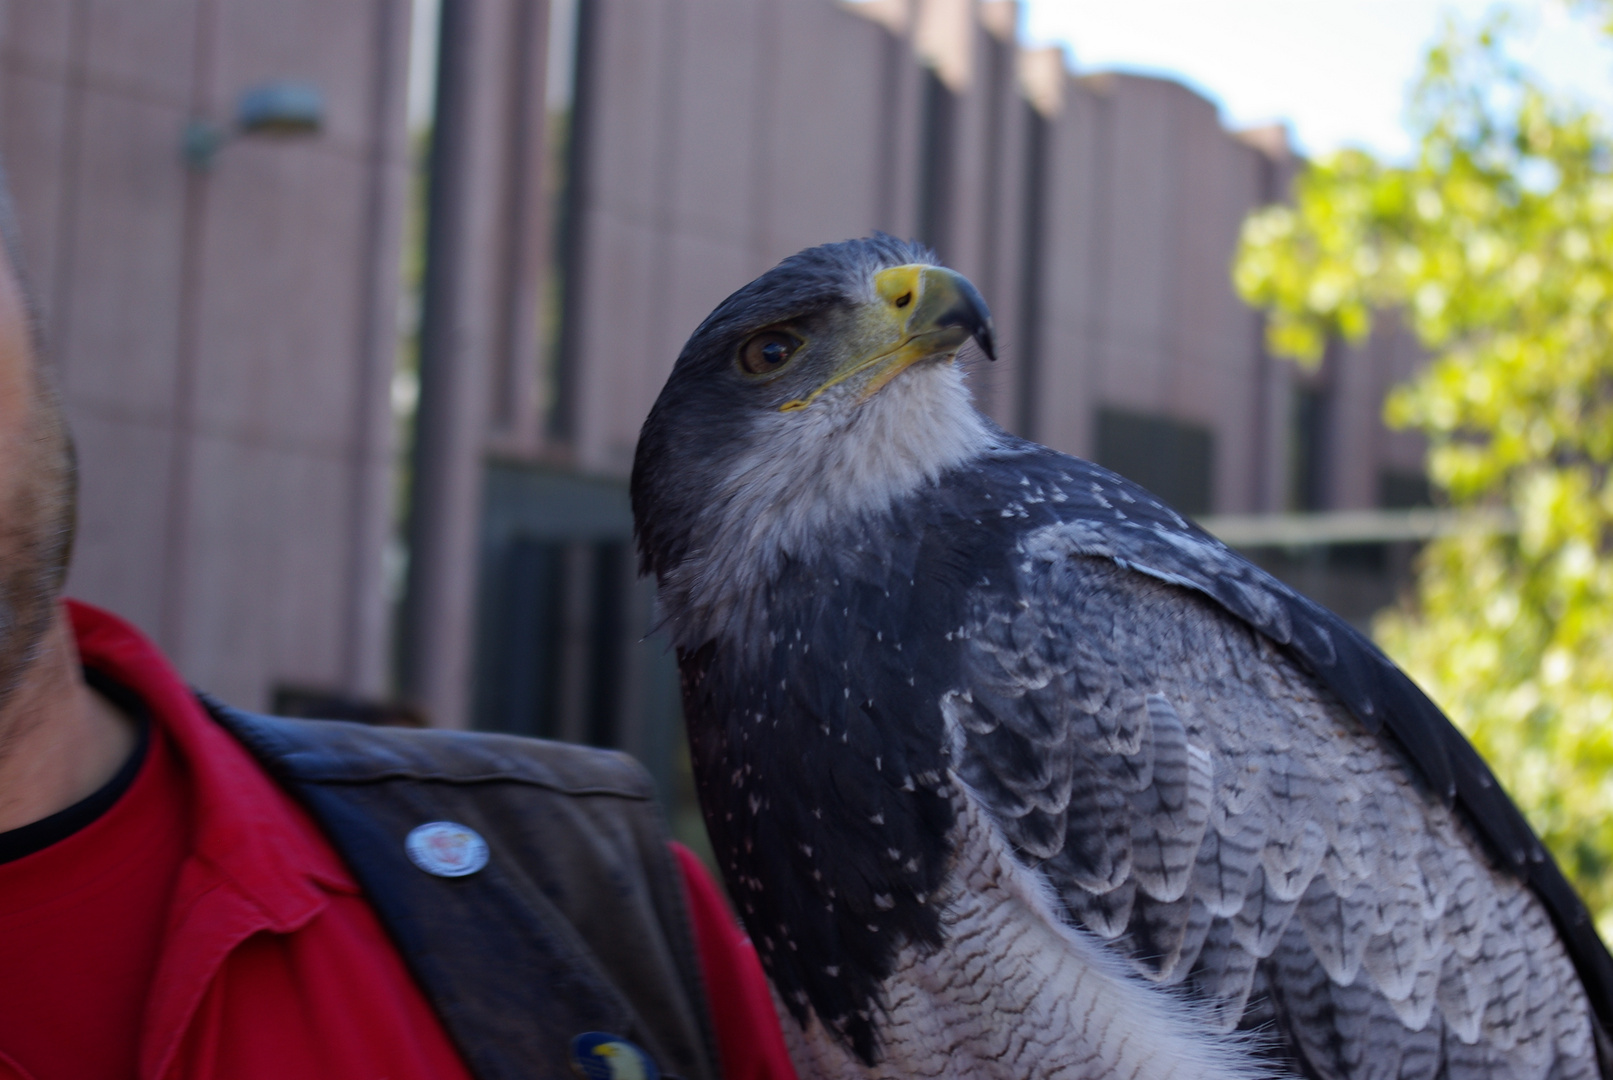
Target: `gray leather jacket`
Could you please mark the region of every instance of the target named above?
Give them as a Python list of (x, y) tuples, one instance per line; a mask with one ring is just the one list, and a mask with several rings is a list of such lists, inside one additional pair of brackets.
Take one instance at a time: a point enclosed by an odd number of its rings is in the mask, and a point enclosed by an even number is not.
[[(341, 722), (292, 720), (246, 713), (203, 699), (209, 710), (314, 817), (350, 868), (473, 1073), (480, 1080), (574, 1077), (569, 1042), (581, 1032), (602, 1031), (630, 1039), (653, 1058), (666, 1078), (717, 1080), (718, 1068), (710, 1018), (679, 875), (647, 775), (634, 761), (619, 753), (517, 737), (475, 733), (375, 728)], [(416, 867), (405, 853), (405, 838), (416, 826), (433, 821), (454, 821), (477, 831), (489, 844), (488, 865), (465, 877), (437, 877)]]

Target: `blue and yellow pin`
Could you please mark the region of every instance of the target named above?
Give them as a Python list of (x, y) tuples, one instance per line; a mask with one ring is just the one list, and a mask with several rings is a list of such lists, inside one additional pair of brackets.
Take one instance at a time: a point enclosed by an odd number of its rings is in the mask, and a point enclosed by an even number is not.
[(571, 1063), (574, 1071), (586, 1080), (660, 1080), (660, 1073), (652, 1059), (638, 1046), (619, 1036), (603, 1032), (585, 1032), (574, 1037), (570, 1043)]

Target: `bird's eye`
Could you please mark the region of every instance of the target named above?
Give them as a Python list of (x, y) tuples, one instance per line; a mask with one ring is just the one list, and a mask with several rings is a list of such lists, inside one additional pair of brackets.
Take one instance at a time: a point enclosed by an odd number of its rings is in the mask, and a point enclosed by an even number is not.
[(750, 374), (761, 375), (776, 371), (787, 363), (802, 344), (801, 340), (790, 334), (780, 331), (762, 331), (748, 338), (740, 348), (739, 359), (741, 367)]

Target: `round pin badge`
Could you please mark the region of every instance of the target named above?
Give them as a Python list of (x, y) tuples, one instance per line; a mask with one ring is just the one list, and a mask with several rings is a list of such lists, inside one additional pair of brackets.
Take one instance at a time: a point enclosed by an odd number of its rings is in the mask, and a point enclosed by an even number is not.
[(405, 842), (406, 854), (418, 868), (432, 875), (443, 877), (462, 877), (480, 871), (489, 861), (489, 850), (485, 841), (478, 833), (466, 826), (455, 822), (437, 821), (418, 826), (409, 833)]
[(603, 1032), (585, 1032), (571, 1039), (571, 1064), (574, 1072), (585, 1080), (659, 1080), (660, 1074), (654, 1062), (645, 1051), (623, 1037)]

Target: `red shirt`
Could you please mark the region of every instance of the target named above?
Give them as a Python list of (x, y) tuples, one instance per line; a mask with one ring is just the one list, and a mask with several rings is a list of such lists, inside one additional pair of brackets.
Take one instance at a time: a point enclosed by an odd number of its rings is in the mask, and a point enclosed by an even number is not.
[[(155, 1080), (159, 1078), (456, 1080), (469, 1074), (350, 874), (306, 813), (264, 775), (250, 755), (208, 717), (160, 653), (132, 627), (97, 609), (69, 604), (84, 663), (135, 693), (153, 719), (148, 756), (128, 791), (95, 822), (51, 846), (0, 867), (0, 1080)], [(713, 1013), (726, 1076), (740, 1080), (793, 1078), (759, 966), (703, 872), (680, 852), (700, 954), (713, 995)]]
[(751, 941), (741, 933), (718, 887), (692, 852), (678, 844), (672, 845), (684, 876), (685, 889), (706, 985), (725, 1080), (795, 1080), (796, 1075), (789, 1058), (766, 979)]

